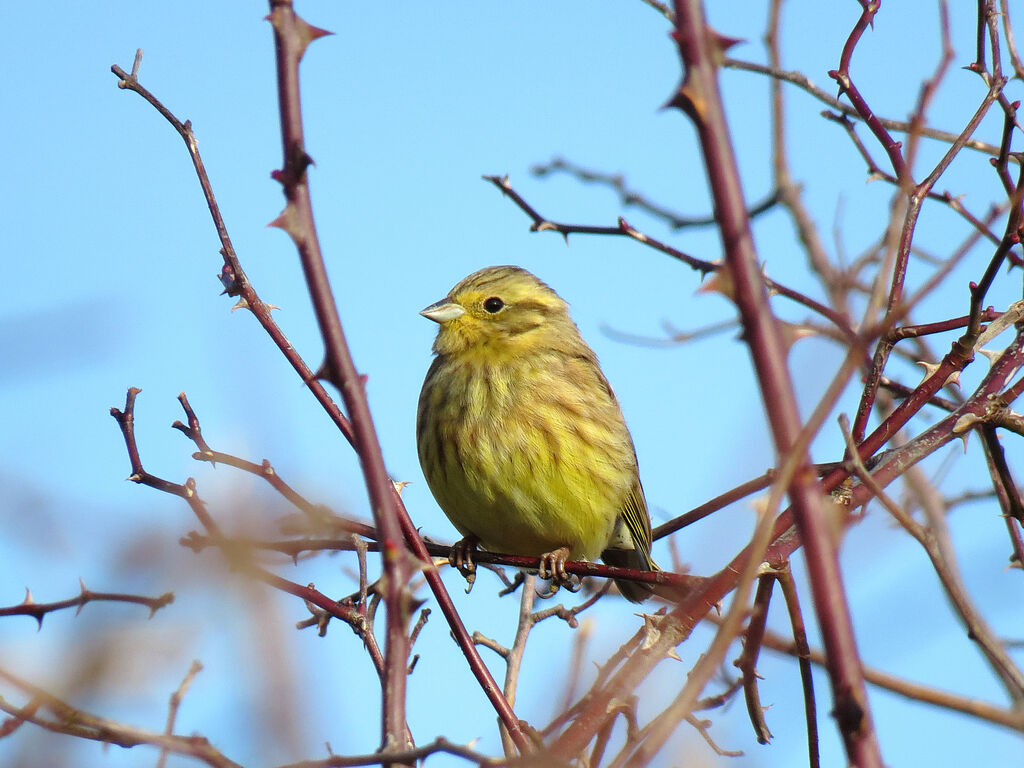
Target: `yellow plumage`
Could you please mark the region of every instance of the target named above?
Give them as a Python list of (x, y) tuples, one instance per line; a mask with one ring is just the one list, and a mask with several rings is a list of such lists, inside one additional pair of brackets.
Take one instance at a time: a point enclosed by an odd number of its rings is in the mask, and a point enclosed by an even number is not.
[[(632, 441), (616, 399), (592, 351), (582, 339), (562, 299), (534, 275), (516, 266), (486, 267), (464, 279), (444, 298), (421, 312), (441, 325), (433, 347), (436, 355), (424, 382), (418, 406), (417, 439), (420, 464), (438, 504), (463, 536), (477, 541), (487, 550), (527, 556), (542, 556), (566, 547), (569, 559), (604, 559), (609, 564), (642, 570), (657, 570), (650, 556), (650, 524)], [(651, 594), (648, 585), (620, 580), (618, 587), (629, 600), (641, 601)]]

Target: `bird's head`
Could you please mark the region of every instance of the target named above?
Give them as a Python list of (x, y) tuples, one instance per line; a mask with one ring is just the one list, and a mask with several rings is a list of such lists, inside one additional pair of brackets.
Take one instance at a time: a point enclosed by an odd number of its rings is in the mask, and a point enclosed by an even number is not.
[(513, 266), (496, 266), (486, 268), (469, 275), (457, 284), (446, 297), (421, 311), (422, 315), (438, 323), (440, 327), (434, 346), (435, 353), (450, 355), (476, 351), (486, 354), (515, 354), (527, 350), (561, 345), (555, 343), (562, 339), (574, 340), (580, 337), (569, 316), (567, 303), (542, 281), (526, 270)]

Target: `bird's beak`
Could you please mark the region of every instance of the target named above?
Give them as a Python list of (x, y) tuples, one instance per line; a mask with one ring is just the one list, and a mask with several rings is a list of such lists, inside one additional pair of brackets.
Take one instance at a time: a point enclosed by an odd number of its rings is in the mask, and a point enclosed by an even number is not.
[(464, 308), (447, 297), (427, 307), (420, 312), (421, 315), (440, 324), (454, 320), (465, 314)]

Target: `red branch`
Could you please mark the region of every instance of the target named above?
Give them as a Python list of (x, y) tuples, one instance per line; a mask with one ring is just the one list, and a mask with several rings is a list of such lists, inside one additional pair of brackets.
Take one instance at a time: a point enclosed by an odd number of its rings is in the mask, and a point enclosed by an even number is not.
[(882, 761), (868, 706), (867, 695), (837, 557), (823, 508), (823, 499), (804, 448), (799, 456), (788, 457), (802, 429), (778, 323), (771, 310), (749, 228), (741, 185), (718, 87), (716, 63), (726, 45), (706, 24), (699, 0), (676, 0), (676, 39), (686, 76), (671, 104), (685, 110), (697, 129), (722, 236), (726, 262), (735, 287), (735, 301), (740, 312), (778, 454), (798, 462), (788, 489), (796, 525), (805, 548), (813, 599), (826, 650), (834, 700), (834, 711), (850, 762), (863, 768), (881, 767)]
[(300, 98), (299, 64), (309, 43), (327, 33), (309, 25), (294, 12), (291, 0), (270, 0), (270, 19), (274, 32), (284, 164), (275, 177), (282, 185), (288, 205), (275, 223), (292, 237), (299, 255), (326, 352), (324, 375), (339, 389), (355, 433), (355, 447), (361, 463), (375, 524), (381, 535), (386, 614), (385, 675), (383, 686), (382, 742), (386, 751), (408, 747), (405, 741), (405, 707), (409, 641), (407, 629), (411, 603), (407, 583), (412, 572), (392, 490), (393, 485), (387, 473), (367, 401), (364, 378), (357, 371), (342, 328), (316, 232), (306, 171), (312, 161), (305, 149)]

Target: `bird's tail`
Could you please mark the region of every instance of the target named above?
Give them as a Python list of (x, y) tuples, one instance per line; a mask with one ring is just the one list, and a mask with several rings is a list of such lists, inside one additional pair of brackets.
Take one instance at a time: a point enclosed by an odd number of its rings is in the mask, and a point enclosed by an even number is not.
[[(655, 571), (660, 570), (647, 552), (636, 548), (631, 549), (609, 548), (602, 553), (601, 558), (608, 565), (642, 571)], [(654, 585), (640, 582), (616, 579), (615, 583), (620, 593), (628, 600), (634, 603), (639, 603), (647, 600), (654, 592)]]
[[(651, 557), (651, 527), (643, 491), (637, 476), (632, 490), (625, 500), (607, 549), (601, 555), (602, 560), (608, 565), (642, 571), (652, 572), (660, 570)], [(631, 602), (641, 603), (655, 592), (653, 584), (616, 579), (615, 583), (622, 595)]]

